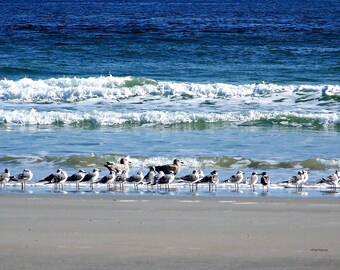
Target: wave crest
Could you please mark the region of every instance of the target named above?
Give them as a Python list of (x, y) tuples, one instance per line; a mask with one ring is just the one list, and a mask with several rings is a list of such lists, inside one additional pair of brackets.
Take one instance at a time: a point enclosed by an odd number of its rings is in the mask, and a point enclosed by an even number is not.
[(224, 99), (229, 99), (243, 97), (264, 97), (273, 95), (285, 97), (285, 96), (294, 95), (295, 99), (301, 98), (300, 95), (313, 95), (314, 98), (333, 97), (338, 101), (338, 96), (340, 96), (340, 85), (281, 85), (264, 83), (258, 84), (252, 84), (236, 85), (219, 83), (207, 84), (157, 81), (145, 78), (127, 77), (101, 76), (103, 77), (75, 78), (52, 78), (44, 80), (33, 80), (27, 77), (17, 81), (4, 79), (0, 81), (0, 99), (5, 100), (12, 100), (30, 102), (76, 102), (96, 98), (102, 98), (110, 100), (124, 99), (138, 96), (142, 97), (147, 96), (169, 96), (198, 97)]
[(5, 125), (24, 125), (28, 126), (35, 125), (64, 125), (87, 126), (106, 126), (129, 125), (143, 125), (147, 124), (160, 125), (166, 125), (200, 123), (217, 123), (224, 122), (239, 125), (273, 125), (299, 127), (331, 127), (340, 128), (340, 113), (323, 113), (269, 112), (256, 111), (242, 112), (212, 113), (165, 112), (159, 111), (135, 112), (93, 111), (87, 112), (41, 112), (34, 109), (30, 110), (16, 110), (12, 111), (0, 110), (0, 124)]
[[(257, 160), (249, 159), (245, 157), (234, 157), (223, 156), (219, 157), (199, 157), (195, 158), (191, 157), (181, 157), (182, 160), (187, 168), (214, 168), (237, 169), (251, 168), (255, 170), (284, 169), (299, 169), (303, 168), (311, 170), (317, 170), (338, 169), (340, 166), (340, 159), (335, 159), (315, 158), (303, 160), (289, 161), (279, 161)], [(63, 157), (49, 156), (33, 156), (27, 157), (5, 156), (0, 156), (0, 162), (7, 164), (15, 164), (17, 165), (22, 163), (39, 164), (49, 164), (54, 166), (71, 167), (69, 168), (102, 167), (108, 161), (118, 162), (123, 155), (119, 154), (104, 154), (102, 155), (72, 155)], [(151, 166), (171, 163), (173, 159), (168, 157), (152, 157), (140, 156), (136, 157), (130, 156), (131, 164), (132, 168), (147, 168)]]

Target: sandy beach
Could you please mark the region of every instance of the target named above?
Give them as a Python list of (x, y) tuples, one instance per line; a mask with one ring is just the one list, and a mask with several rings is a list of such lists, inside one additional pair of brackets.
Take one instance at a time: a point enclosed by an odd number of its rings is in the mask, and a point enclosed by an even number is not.
[(1, 196), (0, 269), (164, 269), (340, 269), (340, 245), (339, 241), (340, 219), (340, 201), (335, 198), (304, 199), (286, 198), (190, 198), (113, 196), (45, 195), (20, 194)]

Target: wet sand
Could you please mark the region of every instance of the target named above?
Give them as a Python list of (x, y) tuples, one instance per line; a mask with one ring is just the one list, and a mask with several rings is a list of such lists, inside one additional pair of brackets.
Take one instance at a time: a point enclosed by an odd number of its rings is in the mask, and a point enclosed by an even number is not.
[(336, 198), (236, 198), (166, 197), (128, 196), (37, 195), (29, 194), (7, 195), (3, 193), (0, 197), (1, 209), (0, 254), (0, 269), (59, 269), (196, 269), (340, 269), (340, 200)]

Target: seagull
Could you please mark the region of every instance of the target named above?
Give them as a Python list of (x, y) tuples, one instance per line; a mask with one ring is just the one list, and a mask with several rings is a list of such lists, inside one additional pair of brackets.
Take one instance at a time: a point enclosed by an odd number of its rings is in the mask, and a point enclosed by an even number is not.
[(336, 170), (334, 174), (332, 174), (325, 178), (321, 178), (323, 179), (318, 183), (326, 183), (330, 185), (336, 189), (336, 186), (340, 179), (340, 171), (338, 170)]
[(124, 189), (123, 188), (124, 183), (129, 176), (128, 173), (128, 171), (124, 170), (122, 170), (119, 174), (117, 171), (117, 177), (116, 175), (115, 183), (119, 183), (120, 185), (120, 189)]
[(157, 184), (162, 185), (166, 185), (169, 191), (170, 187), (170, 185), (175, 179), (175, 175), (173, 171), (171, 171), (167, 174), (165, 174), (160, 178), (158, 179)]
[(155, 167), (153, 166), (151, 166), (148, 173), (144, 176), (143, 182), (147, 185), (147, 187), (150, 185), (154, 184), (156, 179), (156, 174)]
[(64, 183), (65, 183), (68, 177), (68, 176), (67, 172), (61, 169), (58, 169), (57, 173), (53, 180), (53, 183), (55, 183), (55, 185), (63, 188), (64, 187)]
[(84, 178), (86, 174), (87, 173), (83, 170), (81, 169), (76, 173), (75, 173), (68, 177), (66, 181), (68, 182), (72, 182), (76, 183), (76, 188), (78, 191), (79, 187), (79, 184)]
[(13, 176), (10, 176), (10, 181), (14, 181), (21, 182), (21, 187), (23, 191), (25, 188), (26, 182), (28, 182), (32, 179), (33, 175), (32, 171), (28, 169), (24, 169), (23, 172)]
[(193, 170), (193, 172), (192, 173), (179, 178), (178, 179), (183, 181), (186, 182), (192, 183), (193, 182), (201, 178), (200, 177), (198, 170)]
[(174, 174), (174, 175), (178, 174), (181, 169), (181, 165), (184, 163), (179, 160), (180, 159), (174, 159), (173, 163), (171, 164), (162, 165), (158, 166), (155, 166), (155, 170), (158, 172), (162, 171), (166, 174), (170, 174), (171, 170)]
[(236, 171), (238, 172), (236, 174), (231, 176), (229, 179), (225, 180), (225, 182), (227, 182), (234, 183), (235, 185), (235, 190), (238, 189), (239, 189), (239, 183), (243, 181), (244, 176), (244, 172), (240, 171)]
[(208, 183), (209, 185), (209, 191), (213, 189), (214, 185), (216, 191), (216, 187), (219, 181), (218, 172), (215, 170), (211, 172), (210, 175), (204, 176), (204, 177), (193, 182), (192, 185), (196, 184), (196, 190), (199, 183)]
[(107, 188), (109, 191), (111, 184), (113, 184), (116, 178), (116, 172), (115, 170), (111, 170), (109, 174), (103, 177), (97, 182), (96, 183), (106, 184), (107, 186)]
[(129, 170), (129, 163), (132, 163), (129, 161), (129, 157), (125, 157), (120, 159), (120, 163), (118, 164), (119, 163), (109, 162), (105, 162), (107, 163), (103, 166), (105, 167), (110, 171), (115, 170), (116, 172), (118, 171), (122, 171), (124, 170), (128, 172)]
[(81, 181), (84, 182), (89, 182), (90, 184), (90, 186), (93, 190), (93, 184), (96, 183), (96, 182), (99, 177), (99, 172), (100, 172), (102, 171), (97, 168), (94, 168), (92, 172), (90, 172), (85, 175), (83, 180)]
[(57, 169), (56, 173), (51, 174), (43, 179), (37, 182), (45, 182), (45, 185), (50, 184), (55, 184), (55, 187), (59, 186), (59, 188), (64, 186), (64, 184), (66, 181), (68, 177), (67, 172), (63, 170), (59, 168), (60, 169)]
[(140, 171), (138, 171), (135, 175), (129, 176), (131, 177), (126, 178), (125, 182), (132, 183), (134, 184), (134, 189), (137, 189), (138, 191), (138, 185), (141, 184), (142, 184), (144, 177), (143, 173)]
[(248, 183), (252, 190), (253, 192), (255, 189), (255, 185), (257, 184), (258, 180), (258, 176), (257, 172), (254, 171), (248, 179), (249, 179), (249, 182)]
[(309, 172), (305, 170), (303, 172), (303, 180), (302, 184), (306, 184), (309, 179)]
[(266, 172), (262, 172), (261, 177), (261, 183), (263, 187), (263, 190), (266, 185), (267, 189), (268, 192), (268, 188), (270, 184), (270, 178), (268, 173)]
[(165, 176), (165, 173), (162, 171), (161, 171), (157, 174), (159, 175), (156, 175), (153, 183), (151, 183), (152, 188), (155, 184), (156, 185), (158, 186), (159, 184), (159, 180)]
[(198, 170), (199, 179), (201, 179), (205, 176), (203, 170), (199, 169)]
[(6, 185), (10, 179), (10, 170), (6, 168), (3, 173), (0, 173), (0, 184), (1, 188), (5, 188), (6, 186)]
[(53, 180), (55, 176), (56, 178), (56, 174), (60, 173), (60, 169), (59, 169), (55, 172), (57, 173), (52, 173), (46, 177), (38, 181), (38, 183), (44, 182), (42, 183), (47, 184), (53, 183), (52, 182)]
[(179, 178), (178, 179), (187, 183), (189, 183), (189, 188), (192, 189), (191, 187), (193, 182), (202, 178), (204, 177), (200, 177), (199, 171), (194, 169), (192, 173)]
[(304, 172), (302, 171), (298, 171), (297, 175), (293, 176), (290, 180), (289, 182), (295, 185), (297, 189), (298, 187), (302, 188), (302, 186), (304, 179)]

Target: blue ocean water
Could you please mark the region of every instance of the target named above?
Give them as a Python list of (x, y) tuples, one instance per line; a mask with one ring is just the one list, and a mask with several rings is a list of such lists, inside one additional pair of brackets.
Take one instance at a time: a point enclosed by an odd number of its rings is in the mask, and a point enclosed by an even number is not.
[(220, 1), (216, 0), (176, 1), (128, 1), (118, 0), (96, 1), (83, 0), (71, 1), (3, 1), (0, 4), (0, 169), (9, 167), (14, 174), (27, 167), (33, 169), (35, 181), (62, 167), (72, 173), (79, 168), (101, 167), (106, 160), (116, 161), (123, 156), (130, 155), (132, 162), (132, 171), (147, 170), (147, 166), (171, 161), (178, 157), (186, 163), (181, 173), (185, 174), (196, 168), (203, 168), (205, 173), (217, 168), (223, 180), (241, 168), (248, 177), (253, 170), (270, 172), (274, 183), (286, 179), (303, 168), (311, 172), (310, 179), (314, 182), (340, 168), (339, 141), (340, 124), (339, 49), (339, 4), (337, 0), (321, 1)]

